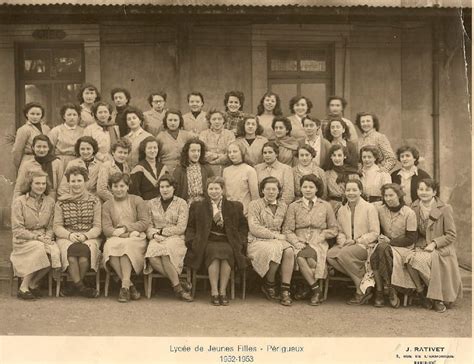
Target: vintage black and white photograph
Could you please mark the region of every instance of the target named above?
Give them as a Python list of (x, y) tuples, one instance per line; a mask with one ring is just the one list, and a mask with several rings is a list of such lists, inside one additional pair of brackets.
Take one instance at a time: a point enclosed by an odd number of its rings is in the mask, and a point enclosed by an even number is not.
[[(219, 338), (214, 342), (198, 341), (196, 346), (172, 339), (160, 362), (252, 363), (311, 362), (323, 352), (316, 345), (318, 339), (372, 339), (369, 346), (358, 345), (348, 363), (364, 362), (379, 338), (400, 345), (372, 361), (388, 363), (464, 363), (473, 356), (440, 339), (472, 339), (472, 281), (471, 0), (0, 0), (0, 311), (0, 336), (5, 340), (62, 338), (72, 343), (81, 338)], [(87, 343), (75, 351), (48, 349), (51, 361), (46, 360), (31, 341), (19, 347), (0, 342), (0, 362), (82, 362)], [(120, 355), (121, 345), (114, 345), (121, 362), (141, 362), (140, 343)], [(409, 338), (431, 343), (403, 345)], [(94, 362), (119, 362), (103, 355)], [(326, 356), (323, 363), (346, 361)], [(282, 347), (277, 338), (290, 338)]]

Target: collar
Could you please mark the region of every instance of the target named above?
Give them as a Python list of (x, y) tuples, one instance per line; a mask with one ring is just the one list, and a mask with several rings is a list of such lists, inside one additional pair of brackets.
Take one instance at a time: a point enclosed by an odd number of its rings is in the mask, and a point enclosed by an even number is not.
[(279, 163), (278, 159), (277, 159), (271, 164), (264, 163), (266, 164), (266, 168), (271, 168), (276, 169), (276, 167), (277, 167)]
[(341, 139), (341, 141), (340, 142), (336, 142), (334, 139), (331, 143), (333, 145), (341, 145), (345, 147), (347, 147), (347, 141), (345, 139)]
[(367, 137), (375, 133), (376, 133), (376, 132), (375, 128), (373, 128), (368, 132), (364, 132), (363, 135), (365, 137)]
[(73, 127), (68, 126), (66, 123), (63, 123), (63, 126), (68, 130), (75, 130), (77, 127), (77, 125), (76, 125)]
[(305, 144), (312, 145), (313, 145), (319, 142), (321, 137), (319, 133), (317, 133), (315, 138), (314, 141), (309, 140), (306, 136), (305, 140)]
[[(301, 199), (303, 203), (306, 207), (309, 207), (309, 204), (310, 200), (309, 200), (304, 197), (301, 198), (303, 199)], [(316, 196), (311, 200), (313, 203), (313, 207), (317, 202), (318, 200)]]
[(376, 172), (380, 171), (380, 167), (376, 164), (374, 163), (371, 167), (367, 169), (364, 167), (363, 166), (362, 171), (378, 171)]
[(410, 170), (406, 170), (402, 168), (400, 170), (397, 174), (403, 177), (408, 178), (414, 175), (418, 175), (418, 169), (416, 165), (412, 166)]
[(278, 204), (278, 200), (275, 200), (275, 201), (271, 203), (267, 200), (265, 199), (267, 198), (263, 198), (263, 200), (265, 204), (265, 206), (273, 205), (277, 206)]
[(140, 127), (136, 132), (134, 132), (132, 131), (127, 134), (127, 137), (132, 138), (138, 137), (143, 132), (145, 131)]

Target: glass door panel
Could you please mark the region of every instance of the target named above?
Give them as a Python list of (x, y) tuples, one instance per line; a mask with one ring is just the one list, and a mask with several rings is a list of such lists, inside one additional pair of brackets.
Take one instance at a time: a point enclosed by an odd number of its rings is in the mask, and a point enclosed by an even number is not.
[(275, 82), (271, 84), (271, 90), (280, 96), (281, 102), (281, 107), (283, 115), (287, 116), (291, 114), (289, 107), (289, 102), (291, 98), (297, 95), (297, 83), (279, 83)]
[(320, 119), (324, 118), (326, 114), (326, 102), (328, 94), (327, 91), (327, 87), (326, 83), (305, 83), (301, 85), (301, 95), (308, 97), (312, 101), (313, 105), (312, 110), (310, 114)]

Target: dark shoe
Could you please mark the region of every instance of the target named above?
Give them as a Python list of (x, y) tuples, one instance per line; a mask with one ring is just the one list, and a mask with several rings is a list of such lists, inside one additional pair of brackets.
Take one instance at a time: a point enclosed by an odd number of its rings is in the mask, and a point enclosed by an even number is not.
[(321, 293), (319, 289), (317, 290), (316, 290), (310, 299), (310, 305), (315, 306), (316, 306), (320, 305), (322, 301), (320, 295), (321, 297)]
[(139, 300), (141, 298), (141, 294), (139, 293), (134, 285), (131, 285), (129, 289), (130, 297), (131, 300)]
[(444, 313), (447, 309), (445, 305), (442, 301), (436, 300), (435, 300), (433, 304), (433, 308), (436, 312), (440, 313)]
[(192, 288), (192, 284), (186, 280), (180, 280), (180, 283), (183, 289), (187, 292), (191, 292)]
[(424, 308), (429, 310), (432, 309), (433, 305), (433, 301), (425, 296), (423, 293), (424, 292), (417, 292), (416, 295), (417, 298), (421, 304)]
[(310, 297), (311, 291), (306, 285), (305, 287), (298, 288), (294, 295), (294, 299), (297, 300), (303, 300), (309, 297)]
[(39, 298), (43, 297), (43, 294), (42, 294), (40, 289), (37, 287), (35, 288), (29, 288), (29, 291), (33, 294), (35, 298)]
[(389, 290), (389, 302), (392, 308), (398, 308), (400, 305), (400, 299), (399, 299), (397, 291), (392, 287), (390, 287)]
[(120, 290), (118, 300), (118, 302), (125, 303), (130, 301), (130, 292), (128, 288), (122, 287)]
[(280, 304), (286, 306), (291, 306), (292, 304), (292, 299), (291, 299), (289, 291), (285, 291), (287, 290), (281, 292)]
[(229, 301), (226, 295), (219, 295), (219, 299), (220, 305), (224, 306), (228, 306), (229, 305)]
[(211, 295), (211, 304), (215, 306), (220, 306), (220, 300), (218, 295)]
[(26, 291), (24, 291), (18, 290), (17, 294), (17, 298), (24, 300), (35, 300), (36, 298), (32, 292), (28, 290)]
[(352, 305), (363, 305), (368, 303), (373, 296), (373, 291), (372, 287), (368, 287), (365, 293), (366, 294), (361, 294), (355, 293), (355, 294), (348, 302), (347, 300), (347, 304)]
[(375, 307), (383, 307), (384, 305), (384, 300), (383, 291), (376, 291), (374, 306)]
[(261, 287), (262, 294), (263, 293), (266, 297), (267, 299), (272, 300), (277, 300), (278, 298), (274, 287), (271, 287), (265, 284), (264, 283)]
[(75, 296), (77, 292), (76, 287), (72, 285), (67, 285), (61, 289), (60, 292), (60, 296), (63, 297), (68, 297)]
[(99, 295), (98, 291), (96, 289), (84, 286), (79, 290), (79, 294), (83, 297), (90, 298), (97, 298)]

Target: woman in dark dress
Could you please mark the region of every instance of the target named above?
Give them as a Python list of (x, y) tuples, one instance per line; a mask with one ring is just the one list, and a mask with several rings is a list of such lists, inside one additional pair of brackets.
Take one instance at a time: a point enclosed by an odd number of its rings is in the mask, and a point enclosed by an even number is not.
[(248, 225), (243, 213), (243, 205), (239, 202), (226, 200), (224, 196), (225, 183), (223, 177), (210, 177), (207, 182), (207, 197), (202, 201), (195, 202), (191, 205), (185, 239), (188, 249), (185, 259), (185, 264), (197, 271), (204, 263), (208, 272), (211, 289), (211, 304), (228, 306), (229, 302), (226, 294), (227, 286), (232, 269), (246, 269), (246, 259), (242, 252), (247, 241), (248, 231)]

